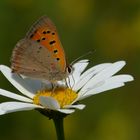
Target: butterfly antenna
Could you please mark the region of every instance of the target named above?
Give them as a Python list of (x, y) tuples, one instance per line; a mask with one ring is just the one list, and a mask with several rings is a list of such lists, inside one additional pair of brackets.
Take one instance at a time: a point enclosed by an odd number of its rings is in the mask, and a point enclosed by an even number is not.
[(71, 64), (72, 65), (79, 60), (84, 57), (92, 54), (97, 50), (92, 50), (88, 52), (75, 59)]

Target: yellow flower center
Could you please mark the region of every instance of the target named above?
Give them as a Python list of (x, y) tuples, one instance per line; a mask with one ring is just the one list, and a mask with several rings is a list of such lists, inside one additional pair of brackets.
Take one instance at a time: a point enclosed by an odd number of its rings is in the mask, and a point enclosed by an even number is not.
[(60, 105), (61, 108), (63, 108), (63, 106), (71, 104), (77, 97), (78, 96), (77, 93), (72, 90), (68, 88), (56, 88), (54, 92), (49, 90), (45, 90), (37, 91), (37, 94), (34, 96), (33, 101), (34, 104), (40, 105), (39, 97), (41, 96), (48, 97), (52, 97), (57, 100)]

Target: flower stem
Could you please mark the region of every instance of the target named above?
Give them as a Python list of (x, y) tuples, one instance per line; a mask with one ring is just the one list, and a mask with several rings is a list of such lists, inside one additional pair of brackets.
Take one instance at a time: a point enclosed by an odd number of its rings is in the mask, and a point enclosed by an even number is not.
[(62, 117), (58, 117), (53, 119), (55, 126), (57, 136), (57, 140), (65, 140), (64, 133), (64, 126), (63, 125), (64, 117), (60, 116)]

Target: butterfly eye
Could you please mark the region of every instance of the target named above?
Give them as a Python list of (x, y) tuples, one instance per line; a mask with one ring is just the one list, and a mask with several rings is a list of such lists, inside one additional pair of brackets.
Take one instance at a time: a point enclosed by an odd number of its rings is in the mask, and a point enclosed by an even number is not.
[(70, 74), (74, 71), (73, 67), (72, 66), (68, 66), (66, 69), (67, 73)]

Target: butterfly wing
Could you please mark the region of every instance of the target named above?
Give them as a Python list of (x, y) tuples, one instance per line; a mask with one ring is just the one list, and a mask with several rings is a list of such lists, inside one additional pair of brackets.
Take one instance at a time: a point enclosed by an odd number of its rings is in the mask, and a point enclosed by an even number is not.
[(64, 72), (66, 67), (66, 63), (65, 54), (61, 43), (55, 26), (51, 20), (46, 16), (41, 17), (36, 23), (33, 24), (33, 25), (30, 29), (28, 33), (26, 34), (26, 38), (29, 39), (33, 40), (42, 45), (46, 48), (47, 48), (50, 53), (52, 54), (53, 58), (57, 60), (58, 63), (57, 64), (60, 70)]
[(13, 52), (12, 59), (12, 70), (17, 73), (34, 78), (52, 80), (61, 80), (65, 78), (66, 74), (65, 70), (66, 68), (66, 64), (64, 51), (63, 49), (57, 33), (56, 28), (53, 24), (50, 19), (45, 16), (41, 18), (31, 27), (25, 38), (18, 42)]
[(64, 76), (62, 72), (60, 74), (60, 72), (57, 66), (57, 60), (56, 62), (53, 58), (52, 60), (52, 54), (43, 46), (31, 40), (25, 39), (23, 39), (18, 42), (13, 52), (12, 59), (12, 68), (13, 72), (15, 72), (19, 74), (23, 74), (23, 75), (38, 79), (56, 80), (60, 79)]

